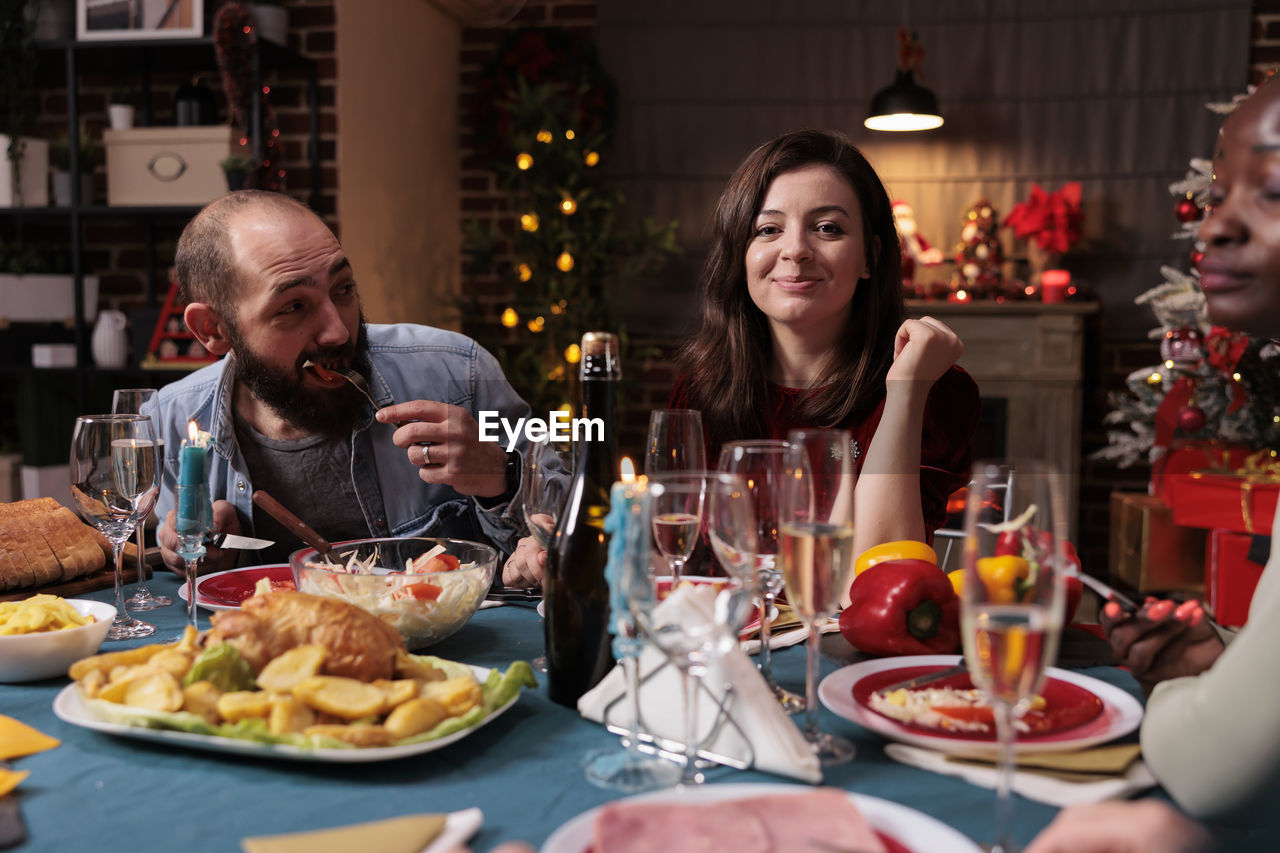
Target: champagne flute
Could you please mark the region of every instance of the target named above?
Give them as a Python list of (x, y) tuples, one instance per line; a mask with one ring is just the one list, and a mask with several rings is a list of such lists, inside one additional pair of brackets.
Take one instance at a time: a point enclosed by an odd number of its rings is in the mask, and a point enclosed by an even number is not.
[[(658, 409), (651, 413), (646, 449), (645, 474), (650, 477), (660, 474), (682, 471), (702, 470), (707, 467), (701, 416), (699, 411), (688, 409)], [(660, 512), (654, 519), (655, 532), (661, 528), (667, 532), (666, 536), (657, 538), (659, 548), (668, 561), (674, 583), (678, 582), (683, 568), (696, 544), (700, 519), (690, 517), (690, 513), (672, 510)], [(667, 503), (676, 503), (673, 497)]]
[[(172, 599), (166, 596), (153, 594), (146, 586), (145, 531), (145, 519), (138, 526), (136, 534), (138, 553), (138, 575), (137, 586), (134, 593), (126, 602), (130, 611), (146, 611), (168, 606), (172, 603)], [(135, 414), (140, 413), (142, 405), (152, 399), (158, 391), (151, 388), (132, 388), (130, 389), (117, 389), (113, 392), (112, 413), (119, 414)], [(164, 459), (164, 442), (157, 429), (157, 441), (161, 464)]]
[[(548, 439), (530, 442), (525, 456), (521, 508), (531, 535), (545, 550), (549, 547), (572, 483), (574, 468), (574, 448), (570, 440)], [(543, 654), (535, 657), (530, 663), (538, 671), (547, 672), (547, 656)]]
[(80, 416), (76, 421), (70, 453), (71, 495), (79, 515), (99, 530), (112, 543), (115, 573), (116, 618), (106, 637), (111, 640), (131, 639), (148, 636), (155, 632), (156, 626), (128, 617), (123, 596), (123, 549), (140, 521), (150, 513), (158, 496), (161, 464), (151, 419), (141, 414)]
[[(623, 737), (624, 750), (599, 751), (588, 756), (584, 769), (587, 780), (598, 787), (632, 793), (672, 786), (680, 780), (682, 772), (677, 764), (639, 750), (644, 730), (640, 706), (639, 660), (644, 642), (630, 607), (650, 608), (656, 599), (654, 579), (650, 571), (651, 541), (648, 507), (643, 501), (644, 483), (629, 481), (622, 486), (614, 485), (609, 513), (604, 522), (605, 531), (610, 534), (609, 559), (605, 571), (610, 590), (610, 608), (614, 631), (613, 652), (623, 670), (626, 710), (630, 716), (629, 729)], [(624, 459), (624, 482), (633, 469)]]
[[(673, 534), (658, 523), (673, 505), (700, 508), (709, 493), (714, 496), (716, 507), (712, 538), (717, 557), (723, 560), (730, 577), (714, 582), (718, 588), (710, 620), (697, 620), (692, 624), (671, 611), (653, 607), (656, 596), (630, 600), (629, 607), (644, 633), (680, 671), (685, 716), (684, 735), (685, 760), (681, 784), (699, 784), (704, 780), (696, 765), (698, 746), (697, 690), (711, 660), (731, 648), (737, 642), (737, 631), (745, 617), (750, 599), (740, 578), (754, 560), (755, 523), (748, 493), (738, 478), (722, 472), (688, 471), (655, 475), (648, 483), (643, 496), (655, 540)], [(695, 537), (700, 521), (693, 526)]]
[[(1043, 682), (1045, 670), (1056, 655), (1062, 618), (1063, 582), (1063, 543), (1066, 529), (1062, 481), (1057, 471), (1040, 460), (984, 461), (975, 462), (966, 503), (964, 551), (964, 578), (961, 605), (962, 635), (966, 661), (973, 683), (981, 689), (994, 708), (999, 769), (996, 802), (994, 853), (1009, 853), (1014, 849), (1010, 832), (1013, 802), (1011, 794), (1016, 740), (1016, 720), (1025, 712)], [(1017, 560), (1021, 582), (988, 585), (983, 576), (990, 573), (990, 560)]]
[(771, 625), (776, 613), (776, 598), (782, 587), (782, 576), (776, 565), (778, 549), (778, 497), (783, 475), (783, 456), (787, 442), (779, 440), (731, 441), (722, 446), (718, 469), (740, 476), (751, 495), (755, 514), (757, 542), (754, 577), (751, 582), (760, 602), (759, 607), (761, 623), (758, 669), (786, 713), (795, 715), (804, 709), (803, 698), (777, 684), (771, 668)]
[(854, 542), (853, 507), (855, 477), (850, 433), (845, 430), (792, 430), (788, 435), (788, 446), (784, 454), (784, 478), (779, 500), (779, 546), (778, 559), (790, 605), (796, 610), (808, 630), (804, 736), (823, 765), (832, 765), (851, 761), (855, 747), (845, 738), (820, 731), (817, 720), (817, 685), (821, 620), (834, 613), (852, 574)]

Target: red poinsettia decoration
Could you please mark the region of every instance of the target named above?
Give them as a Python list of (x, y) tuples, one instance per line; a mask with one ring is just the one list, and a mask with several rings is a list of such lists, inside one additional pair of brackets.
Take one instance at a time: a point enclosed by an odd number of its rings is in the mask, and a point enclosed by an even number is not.
[(1225, 374), (1232, 374), (1236, 369), (1237, 364), (1249, 345), (1249, 339), (1246, 334), (1220, 326), (1212, 326), (1206, 338), (1205, 343), (1206, 359), (1210, 366)]
[(1054, 192), (1047, 192), (1038, 184), (1033, 184), (1029, 200), (1016, 205), (1002, 223), (1006, 227), (1012, 227), (1016, 236), (1020, 238), (1032, 238), (1041, 249), (1055, 253), (1064, 253), (1082, 237), (1081, 186), (1079, 182), (1070, 182)]

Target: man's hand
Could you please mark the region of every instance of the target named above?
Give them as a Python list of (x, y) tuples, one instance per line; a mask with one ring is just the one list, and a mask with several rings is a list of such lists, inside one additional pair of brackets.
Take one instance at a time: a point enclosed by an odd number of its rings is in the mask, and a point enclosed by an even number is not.
[(1108, 801), (1067, 807), (1026, 847), (1024, 853), (1198, 853), (1209, 848), (1212, 840), (1205, 830), (1167, 804), (1157, 800), (1145, 799), (1133, 802)]
[(393, 436), (394, 445), (406, 449), (410, 463), (420, 468), (419, 477), (426, 483), (448, 485), (461, 494), (482, 497), (495, 497), (506, 491), (506, 454), (500, 442), (480, 442), (477, 422), (466, 409), (438, 402), (419, 400), (386, 407), (377, 412), (376, 417), (380, 422), (401, 424)]
[[(176, 552), (179, 543), (176, 531), (176, 511), (171, 510), (157, 529), (156, 536), (165, 565), (180, 577), (185, 578), (185, 562)], [(224, 499), (212, 503), (212, 532), (222, 532), (239, 535), (241, 530), (238, 516), (233, 505)], [(239, 558), (239, 550), (206, 547), (206, 554), (201, 563), (201, 573), (206, 574), (235, 568)]]
[(533, 536), (529, 536), (519, 540), (516, 550), (502, 568), (502, 585), (510, 588), (540, 588), (544, 576), (547, 553)]
[(1127, 667), (1148, 695), (1158, 681), (1177, 677), (1197, 675), (1210, 667), (1224, 649), (1224, 644), (1203, 613), (1198, 601), (1192, 600), (1180, 603), (1167, 599), (1148, 598), (1136, 613), (1125, 612), (1114, 602), (1108, 602), (1101, 611), (1099, 621), (1107, 635), (1117, 664)]
[(908, 319), (900, 327), (896, 335), (894, 346), (894, 361), (887, 374), (886, 380), (902, 380), (923, 382), (931, 385), (938, 379), (954, 364), (964, 351), (964, 345), (956, 334), (943, 322), (931, 317), (925, 317), (918, 319)]

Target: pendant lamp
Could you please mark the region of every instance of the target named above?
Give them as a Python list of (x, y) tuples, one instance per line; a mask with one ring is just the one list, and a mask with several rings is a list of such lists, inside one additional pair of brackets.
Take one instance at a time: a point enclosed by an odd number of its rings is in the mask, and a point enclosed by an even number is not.
[(863, 123), (868, 129), (883, 131), (913, 131), (933, 129), (943, 124), (936, 95), (917, 81), (924, 52), (915, 32), (908, 32), (905, 27), (899, 30), (899, 69), (892, 84), (876, 93), (871, 102), (869, 114)]

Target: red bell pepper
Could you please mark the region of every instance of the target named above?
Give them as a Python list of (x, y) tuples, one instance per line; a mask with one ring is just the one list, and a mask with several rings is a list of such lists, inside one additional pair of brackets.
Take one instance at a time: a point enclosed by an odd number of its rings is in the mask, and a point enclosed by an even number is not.
[[(1044, 531), (1028, 526), (1022, 530), (1002, 532), (997, 541), (995, 552), (997, 556), (1009, 555), (1022, 557), (1037, 565), (1041, 555), (1051, 551), (1053, 544), (1053, 535), (1048, 531)], [(1068, 575), (1065, 579), (1064, 621), (1069, 622), (1073, 618), (1081, 600), (1083, 589), (1081, 581), (1076, 577)], [(1063, 540), (1063, 550), (1068, 570), (1077, 572), (1081, 571), (1081, 564), (1075, 547), (1071, 542)]]
[(906, 655), (957, 652), (960, 646), (959, 602), (950, 580), (936, 565), (917, 559), (898, 559), (879, 563), (857, 576), (850, 589), (851, 603), (841, 614), (839, 621), (841, 633), (852, 645), (867, 653), (881, 655)]

